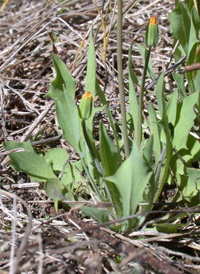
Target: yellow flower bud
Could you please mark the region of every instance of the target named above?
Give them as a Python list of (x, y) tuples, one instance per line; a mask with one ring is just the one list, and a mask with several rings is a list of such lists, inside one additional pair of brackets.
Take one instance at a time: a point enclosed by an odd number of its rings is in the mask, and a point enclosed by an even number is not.
[(80, 103), (79, 108), (79, 114), (81, 118), (81, 119), (86, 120), (90, 117), (92, 111), (93, 97), (91, 96), (91, 92), (86, 92), (83, 96)]
[(149, 23), (146, 29), (145, 40), (146, 45), (149, 47), (155, 46), (157, 44), (158, 40), (158, 27), (156, 23), (156, 16), (152, 16), (150, 19)]

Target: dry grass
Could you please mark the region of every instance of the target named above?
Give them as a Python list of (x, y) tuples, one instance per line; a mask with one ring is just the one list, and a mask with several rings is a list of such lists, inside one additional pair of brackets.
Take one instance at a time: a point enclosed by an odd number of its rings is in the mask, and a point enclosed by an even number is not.
[[(102, 86), (104, 86), (106, 77), (102, 56), (103, 50), (103, 35), (100, 17), (92, 1), (75, 0), (59, 2), (55, 0), (27, 1), (23, 0), (15, 1), (10, 0), (0, 14), (0, 62), (1, 130), (0, 134), (1, 168), (0, 172), (2, 188), (0, 188), (0, 273), (97, 273), (177, 273), (200, 273), (200, 248), (199, 241), (196, 237), (199, 231), (197, 220), (191, 220), (186, 233), (168, 234), (154, 232), (148, 233), (143, 230), (137, 231), (129, 235), (121, 235), (97, 224), (91, 219), (83, 218), (76, 207), (71, 211), (67, 211), (63, 208), (56, 214), (52, 201), (48, 199), (41, 185), (36, 182), (30, 182), (26, 175), (17, 173), (10, 168), (8, 154), (3, 150), (2, 141), (25, 141), (30, 139), (37, 150), (47, 149), (60, 146), (71, 152), (72, 148), (62, 139), (62, 134), (56, 122), (54, 103), (43, 97), (47, 93), (50, 83), (53, 78), (53, 65), (49, 54), (54, 50), (65, 62), (67, 67), (77, 81), (76, 100), (79, 100), (84, 91), (89, 32), (93, 25), (97, 59), (97, 76)], [(169, 28), (168, 14), (174, 7), (174, 0), (139, 1), (134, 6), (132, 1), (125, 0), (124, 5), (124, 27), (123, 31), (124, 41), (123, 47), (124, 79), (127, 94), (128, 96), (128, 50), (133, 40), (133, 67), (137, 75), (141, 75), (143, 66), (141, 58), (135, 44), (143, 44), (143, 40), (146, 24), (151, 15), (157, 15), (160, 28), (160, 39), (158, 47), (154, 51), (152, 57), (156, 74), (168, 67), (171, 61), (173, 48)], [(107, 32), (109, 39), (106, 56), (108, 79), (108, 84), (106, 90), (106, 96), (112, 108), (115, 119), (119, 118), (118, 104), (119, 100), (116, 64), (116, 13), (114, 1), (106, 1), (104, 11)], [(167, 89), (172, 90), (174, 85), (169, 79)], [(52, 36), (57, 36), (58, 41), (54, 44)], [(97, 5), (101, 10), (102, 2), (98, 0)], [(121, 263), (116, 262), (121, 255)], [(83, 47), (79, 47), (84, 40)]]

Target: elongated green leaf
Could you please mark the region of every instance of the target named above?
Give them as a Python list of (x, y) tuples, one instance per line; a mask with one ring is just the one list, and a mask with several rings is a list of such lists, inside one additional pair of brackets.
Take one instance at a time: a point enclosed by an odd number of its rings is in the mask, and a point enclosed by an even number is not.
[(143, 194), (152, 174), (152, 171), (149, 166), (146, 162), (141, 156), (139, 152), (136, 144), (134, 144), (132, 151), (130, 155), (125, 162), (124, 162), (113, 176), (106, 177), (105, 179), (114, 183), (115, 183), (121, 195), (123, 203), (123, 216), (126, 217), (130, 215), (135, 213), (137, 207), (139, 202), (143, 201)]
[(45, 181), (49, 178), (54, 178), (56, 177), (51, 167), (51, 164), (43, 158), (35, 153), (31, 147), (30, 149), (30, 142), (24, 143), (5, 142), (4, 146), (6, 150), (10, 150), (16, 148), (20, 148), (29, 149), (29, 151), (27, 151), (15, 152), (9, 155), (12, 167), (17, 171), (25, 172), (26, 173), (33, 178), (38, 181)]
[(160, 128), (159, 130), (158, 122), (156, 118), (155, 110), (154, 110), (152, 102), (150, 102), (148, 108), (149, 118), (149, 122), (151, 133), (153, 136), (153, 149), (155, 157), (155, 164), (157, 165), (159, 161), (161, 153), (160, 133)]
[(144, 149), (143, 155), (144, 159), (148, 162), (149, 166), (153, 165), (153, 135), (151, 135), (149, 139), (148, 138), (147, 143)]
[[(147, 71), (147, 75), (153, 80), (155, 79), (155, 76), (152, 64), (151, 56), (149, 59)], [(141, 55), (143, 59), (144, 64), (145, 63), (148, 50), (143, 46), (139, 44), (137, 44), (138, 50), (139, 50)]]
[(93, 98), (95, 97), (95, 91), (96, 73), (96, 62), (95, 51), (93, 39), (92, 35), (92, 31), (91, 30), (90, 37), (90, 42), (88, 56), (87, 68), (86, 81), (86, 92), (90, 91)]
[[(192, 14), (192, 19), (196, 33), (196, 36), (197, 38), (200, 30), (200, 17), (195, 7), (193, 5), (191, 16)], [(200, 2), (198, 1), (197, 0), (198, 4), (199, 8), (200, 8)], [(200, 9), (199, 11), (200, 14)]]
[(156, 96), (159, 108), (161, 119), (159, 123), (160, 127), (163, 131), (165, 140), (163, 140), (164, 144), (163, 146), (162, 153), (164, 153), (165, 159), (165, 164), (162, 172), (160, 172), (161, 177), (160, 175), (156, 180), (156, 185), (160, 182), (157, 192), (154, 199), (154, 202), (156, 202), (163, 188), (168, 172), (169, 164), (171, 157), (172, 152), (171, 139), (171, 134), (168, 122), (168, 118), (166, 112), (165, 100), (164, 93), (164, 73), (162, 73), (160, 77), (156, 86)]
[(74, 102), (70, 95), (64, 90), (64, 96), (65, 102), (60, 102), (60, 100), (56, 98), (56, 112), (58, 120), (60, 126), (63, 131), (63, 137), (75, 148), (78, 153), (79, 151), (79, 144), (81, 132), (80, 127), (80, 120), (77, 107)]
[[(95, 156), (98, 160), (100, 163), (101, 161), (101, 159), (100, 154), (95, 145), (95, 139), (94, 139), (91, 131), (86, 127), (87, 134), (90, 141), (90, 143), (93, 149)], [(89, 160), (91, 161), (91, 157)]]
[(179, 228), (183, 227), (183, 224), (179, 224), (167, 223), (162, 223), (154, 225), (156, 226), (156, 230), (163, 233), (177, 233)]
[(192, 0), (193, 1), (189, 0), (185, 0), (184, 3), (186, 4), (189, 11), (191, 14), (191, 11), (194, 6), (194, 1)]
[[(96, 60), (94, 43), (92, 33), (92, 31), (91, 30), (90, 37), (90, 41), (88, 55), (87, 65), (86, 82), (86, 88), (85, 92), (91, 92), (91, 95), (95, 101), (95, 94), (96, 76)], [(90, 117), (86, 122), (87, 126), (88, 127), (91, 132), (92, 130), (92, 126), (94, 115), (95, 114), (97, 110), (94, 107), (94, 103), (93, 101), (91, 105), (92, 111), (92, 113)]]
[[(195, 28), (193, 23), (192, 16), (191, 17), (191, 23), (190, 30), (189, 45), (189, 49), (188, 56), (190, 52), (194, 45), (199, 42), (198, 35), (198, 33)], [(188, 59), (189, 61), (189, 58)]]
[(156, 97), (158, 102), (159, 110), (161, 118), (161, 120), (165, 119), (166, 115), (165, 105), (164, 88), (164, 74), (163, 72), (160, 76), (156, 86)]
[(114, 121), (109, 107), (104, 94), (100, 87), (97, 78), (96, 80), (96, 90), (98, 95), (101, 102), (105, 107), (105, 111), (108, 117), (111, 127), (113, 131), (114, 136), (116, 144), (117, 150), (120, 151), (120, 148), (117, 134)]
[(166, 140), (164, 141), (163, 139), (162, 141), (167, 144), (167, 151), (171, 150), (171, 133), (168, 122), (168, 118), (165, 103), (165, 99), (164, 90), (165, 92), (164, 83), (164, 73), (163, 73), (161, 74), (156, 86), (156, 96), (159, 108), (161, 119), (159, 123), (164, 133)]
[(178, 92), (176, 89), (171, 95), (166, 108), (167, 118), (168, 116), (168, 122), (172, 124), (172, 125), (176, 125), (175, 124), (177, 113), (178, 96)]
[(56, 72), (56, 77), (52, 82), (50, 86), (50, 91), (45, 95), (48, 96), (55, 100), (57, 98), (59, 98), (62, 103), (63, 96), (64, 96), (62, 92), (63, 90), (63, 85), (70, 96), (71, 96), (72, 99), (74, 99), (75, 93), (75, 79), (71, 76), (64, 63), (59, 57), (52, 53), (52, 55), (51, 55), (54, 65)]
[(107, 134), (105, 127), (103, 123), (101, 123), (100, 128), (100, 152), (103, 164), (105, 171), (105, 176), (110, 176), (114, 174), (117, 170), (121, 163), (121, 158), (120, 154), (117, 150), (115, 146)]
[(104, 183), (108, 188), (110, 196), (110, 197), (108, 197), (107, 198), (109, 202), (110, 200), (110, 198), (111, 196), (111, 202), (113, 203), (114, 207), (112, 212), (113, 212), (115, 216), (115, 212), (118, 218), (121, 217), (123, 217), (123, 208), (122, 203), (121, 196), (117, 187), (113, 182), (107, 181), (105, 182), (104, 180)]
[(194, 78), (194, 83), (195, 91), (193, 92), (198, 91), (200, 90), (199, 86), (200, 88), (200, 71), (197, 71), (197, 74)]
[(170, 27), (173, 34), (176, 39), (179, 40), (183, 48), (184, 48), (185, 54), (188, 54), (189, 52), (190, 33), (191, 25), (191, 18), (189, 12), (187, 8), (184, 4), (180, 3), (171, 13), (169, 16), (170, 22)]
[(134, 131), (135, 131), (134, 135), (137, 136), (137, 130), (138, 112), (138, 104), (135, 89), (134, 85), (136, 76), (134, 78), (134, 75), (132, 65), (132, 45), (129, 50), (129, 95), (130, 109), (129, 111), (132, 117), (134, 125)]
[[(193, 93), (198, 90), (199, 90), (200, 80), (199, 81), (200, 76), (200, 72), (198, 69), (197, 71), (193, 71), (186, 73), (189, 87), (191, 93)], [(197, 55), (200, 46), (200, 42), (198, 40), (197, 42), (193, 44), (193, 46), (190, 51), (188, 55), (187, 65), (191, 65), (191, 64), (200, 62), (200, 56), (198, 53)]]
[(95, 178), (94, 180), (94, 168), (93, 159), (92, 157), (89, 149), (84, 138), (81, 138), (80, 141), (79, 146), (81, 147), (81, 151), (79, 155), (81, 158), (82, 163), (85, 170), (87, 169), (88, 171), (87, 176), (88, 176), (87, 180), (90, 176), (90, 182), (92, 179), (94, 183)]
[(173, 146), (174, 146), (176, 150), (179, 150), (185, 148), (187, 149), (186, 143), (187, 143), (189, 132), (194, 123), (194, 119), (196, 115), (194, 111), (194, 106), (197, 101), (199, 94), (199, 92), (195, 92), (183, 100), (182, 104), (178, 104), (177, 117), (176, 124), (174, 130)]
[(132, 83), (134, 83), (134, 84), (139, 86), (141, 85), (141, 81), (134, 71), (132, 65), (132, 51), (133, 43), (131, 43), (131, 45), (129, 49), (129, 57), (128, 55), (129, 61), (129, 73), (131, 76)]
[(75, 88), (75, 81), (68, 71), (65, 65), (62, 60), (58, 57), (52, 53), (52, 57), (54, 64), (56, 72), (56, 78), (52, 82), (49, 91), (47, 95), (48, 96), (55, 100), (56, 106), (56, 110), (58, 121), (60, 126), (63, 131), (63, 136), (76, 150), (78, 153), (79, 149), (78, 145), (80, 138), (80, 120), (77, 108), (74, 102)]
[(184, 98), (187, 96), (184, 84), (184, 76), (178, 73), (174, 73), (172, 74), (174, 79), (175, 80), (178, 87), (181, 95), (183, 99)]

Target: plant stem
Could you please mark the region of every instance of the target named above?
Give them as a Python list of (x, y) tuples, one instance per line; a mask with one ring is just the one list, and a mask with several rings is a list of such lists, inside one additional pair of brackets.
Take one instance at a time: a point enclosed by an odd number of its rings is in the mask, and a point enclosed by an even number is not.
[[(90, 139), (88, 135), (86, 127), (86, 123), (85, 120), (82, 120), (82, 126), (83, 132), (87, 146), (88, 146), (89, 150), (94, 161), (94, 164), (96, 167), (101, 176), (103, 176), (104, 173), (100, 164), (99, 160), (98, 160), (94, 150), (93, 149), (92, 145), (90, 141)], [(86, 172), (90, 180), (92, 186), (98, 196), (101, 200), (101, 201), (105, 201), (104, 197), (101, 195), (96, 185), (85, 164), (84, 159), (82, 159), (82, 162)], [(112, 197), (111, 197), (109, 189), (105, 181), (103, 181), (104, 186), (106, 190), (106, 191), (111, 203), (113, 204)]]
[[(157, 202), (158, 199), (163, 188), (167, 175), (169, 167), (169, 165), (171, 157), (172, 146), (170, 142), (170, 134), (168, 129), (166, 132), (166, 145), (164, 145), (164, 149), (163, 153), (165, 150), (166, 160), (163, 173), (162, 176), (160, 186), (159, 185), (158, 190), (156, 194), (154, 199), (154, 203)], [(168, 125), (166, 121), (165, 122), (165, 127), (167, 130), (168, 126)], [(156, 184), (157, 186), (157, 181)]]
[(98, 159), (97, 158), (97, 157), (90, 141), (87, 131), (86, 127), (86, 123), (85, 120), (82, 120), (82, 127), (85, 140), (90, 152), (92, 157), (94, 161), (94, 163), (98, 171), (101, 175), (102, 177), (104, 173)]
[(143, 101), (144, 91), (145, 81), (148, 65), (149, 60), (151, 51), (151, 47), (149, 47), (147, 54), (143, 71), (141, 86), (140, 93), (139, 101), (138, 114), (137, 132), (137, 136), (136, 140), (139, 151), (140, 149), (142, 138), (142, 117)]
[(128, 158), (129, 154), (130, 154), (128, 140), (127, 130), (126, 117), (125, 98), (124, 92), (123, 73), (122, 54), (122, 0), (118, 0), (118, 15), (117, 34), (117, 53), (118, 73), (119, 84), (120, 100), (121, 109), (122, 123), (122, 131), (124, 142), (125, 157)]
[[(85, 120), (82, 120), (82, 127), (85, 140), (90, 152), (95, 164), (96, 168), (98, 169), (99, 173), (103, 173), (102, 169), (98, 160), (96, 156), (87, 133), (86, 124)], [(87, 174), (94, 191), (95, 191), (98, 196), (102, 202), (103, 199), (103, 196), (101, 195), (99, 190), (94, 181), (87, 168), (83, 157), (81, 157), (82, 163), (85, 170)]]

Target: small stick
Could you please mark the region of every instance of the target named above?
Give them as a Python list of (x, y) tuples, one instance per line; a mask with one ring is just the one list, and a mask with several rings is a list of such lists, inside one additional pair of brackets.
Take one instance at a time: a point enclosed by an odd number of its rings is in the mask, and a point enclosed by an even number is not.
[(51, 108), (54, 104), (54, 101), (50, 101), (50, 102), (42, 112), (37, 118), (35, 121), (29, 128), (25, 134), (21, 139), (20, 142), (24, 142), (27, 141), (30, 135), (40, 122), (45, 116), (47, 113)]
[(185, 73), (195, 71), (200, 69), (200, 63), (193, 63), (195, 64), (188, 65), (181, 68), (176, 71), (179, 73)]
[[(182, 57), (177, 63), (176, 63), (172, 66), (167, 69), (164, 73), (164, 76), (166, 76), (173, 72), (174, 70), (175, 72), (176, 67), (182, 63), (186, 60), (187, 56)], [(147, 90), (153, 87), (157, 83), (160, 76), (158, 77), (153, 81), (149, 84), (145, 86), (144, 90)]]

